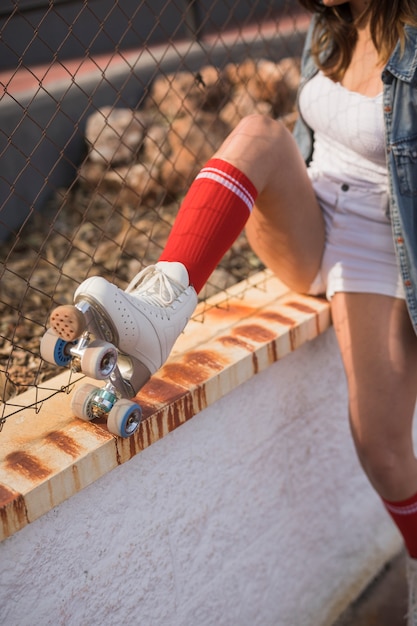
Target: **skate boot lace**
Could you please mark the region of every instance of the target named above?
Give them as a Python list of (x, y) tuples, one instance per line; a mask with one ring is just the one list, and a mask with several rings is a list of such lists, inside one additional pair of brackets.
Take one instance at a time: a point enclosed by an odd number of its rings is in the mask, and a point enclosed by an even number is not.
[(172, 307), (176, 299), (178, 299), (183, 291), (183, 287), (165, 274), (162, 271), (149, 267), (136, 277), (125, 291), (135, 297), (137, 297), (149, 304), (164, 309), (168, 307)]

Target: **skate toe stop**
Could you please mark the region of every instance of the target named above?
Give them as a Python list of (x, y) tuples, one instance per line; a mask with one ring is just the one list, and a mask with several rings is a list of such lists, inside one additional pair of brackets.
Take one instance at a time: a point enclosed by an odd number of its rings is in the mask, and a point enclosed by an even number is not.
[(63, 305), (58, 307), (51, 313), (50, 320), (50, 325), (57, 334), (63, 339), (67, 341), (72, 341), (80, 337), (85, 330), (86, 326), (85, 320), (80, 310), (72, 305)]

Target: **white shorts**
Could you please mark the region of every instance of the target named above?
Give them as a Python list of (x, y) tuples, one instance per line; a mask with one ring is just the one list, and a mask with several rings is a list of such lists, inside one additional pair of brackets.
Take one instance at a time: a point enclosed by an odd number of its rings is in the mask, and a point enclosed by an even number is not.
[(326, 232), (325, 247), (320, 270), (309, 290), (309, 294), (316, 295), (325, 293), (329, 301), (336, 292), (360, 292), (380, 294), (404, 299), (405, 295), (395, 253), (393, 238), (388, 212), (388, 195), (386, 191), (372, 191), (345, 183), (336, 182), (328, 177), (310, 173), (315, 192), (324, 215)]

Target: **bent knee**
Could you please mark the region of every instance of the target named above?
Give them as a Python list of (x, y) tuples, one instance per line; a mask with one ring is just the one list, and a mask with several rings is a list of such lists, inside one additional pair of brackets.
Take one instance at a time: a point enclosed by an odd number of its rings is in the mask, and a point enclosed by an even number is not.
[(241, 132), (246, 132), (250, 131), (250, 134), (254, 133), (257, 136), (264, 136), (270, 138), (275, 138), (283, 134), (288, 134), (289, 131), (281, 120), (274, 119), (266, 115), (259, 113), (255, 113), (245, 116), (237, 125), (234, 132), (238, 133)]
[[(305, 174), (305, 165), (294, 139), (289, 131), (282, 122), (260, 114), (252, 114), (242, 119), (216, 152), (214, 156), (229, 162), (246, 174), (260, 193), (268, 185), (276, 183), (277, 172), (286, 170), (285, 183), (289, 177), (297, 180)], [(280, 189), (274, 188), (275, 196), (279, 195)], [(295, 188), (292, 183), (291, 188)]]

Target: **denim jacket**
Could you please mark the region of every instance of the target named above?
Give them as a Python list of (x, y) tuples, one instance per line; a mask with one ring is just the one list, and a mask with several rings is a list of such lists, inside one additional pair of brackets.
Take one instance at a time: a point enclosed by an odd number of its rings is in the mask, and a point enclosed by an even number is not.
[[(383, 88), (383, 104), (385, 127), (387, 164), (389, 177), (390, 215), (396, 252), (403, 281), (409, 313), (417, 334), (417, 28), (406, 27), (406, 38), (405, 47), (402, 52), (398, 44), (382, 72)], [(306, 40), (302, 58), (300, 88), (317, 73), (318, 69), (311, 55), (311, 41), (314, 22), (313, 18)], [(300, 116), (294, 130), (294, 136), (307, 163), (311, 159), (313, 144), (313, 133)]]

